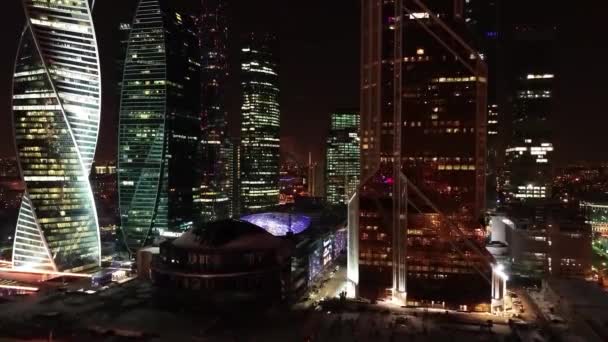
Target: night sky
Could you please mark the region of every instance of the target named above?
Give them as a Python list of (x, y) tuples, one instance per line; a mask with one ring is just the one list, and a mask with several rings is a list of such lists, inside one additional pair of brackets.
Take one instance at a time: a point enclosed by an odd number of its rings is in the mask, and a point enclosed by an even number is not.
[[(303, 161), (309, 150), (317, 160), (322, 158), (329, 121), (329, 113), (336, 108), (356, 108), (358, 104), (359, 72), (359, 0), (310, 0), (304, 1), (258, 0), (232, 0), (231, 5), (231, 51), (238, 51), (240, 35), (248, 31), (271, 31), (277, 34), (280, 45), (279, 53), (282, 124), (282, 150)], [(605, 140), (608, 115), (605, 98), (608, 87), (608, 49), (604, 10), (599, 7), (599, 1), (582, 1), (570, 6), (560, 6), (564, 11), (560, 16), (560, 45), (555, 130), (557, 157), (562, 162), (581, 160), (597, 161), (608, 160), (608, 151)], [(119, 22), (130, 21), (135, 0), (98, 0), (94, 15), (101, 52), (104, 93), (101, 132), (97, 155), (97, 159), (113, 159), (115, 154), (118, 98), (116, 90), (116, 59), (118, 44), (115, 38), (115, 30)], [(19, 0), (3, 0), (3, 9), (0, 13), (0, 43), (3, 48), (0, 57), (0, 156), (14, 155), (10, 118), (10, 84), (19, 35), (23, 26), (23, 11)], [(240, 99), (236, 90), (238, 83), (234, 82), (229, 107), (231, 132), (237, 133)], [(178, 6), (196, 8), (197, 0), (172, 0)]]

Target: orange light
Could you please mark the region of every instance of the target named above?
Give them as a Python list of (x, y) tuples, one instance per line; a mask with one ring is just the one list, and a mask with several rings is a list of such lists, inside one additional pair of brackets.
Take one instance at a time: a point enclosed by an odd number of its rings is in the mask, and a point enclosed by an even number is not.
[(35, 292), (39, 291), (39, 288), (35, 287), (20, 286), (12, 285), (0, 285), (0, 288), (5, 289), (11, 289), (18, 290), (31, 291)]
[(29, 270), (9, 268), (0, 267), (0, 272), (18, 273), (35, 274), (49, 275), (62, 276), (73, 277), (86, 278), (90, 278), (93, 276), (90, 274), (82, 274), (76, 273), (60, 272), (48, 271), (32, 270), (34, 269)]

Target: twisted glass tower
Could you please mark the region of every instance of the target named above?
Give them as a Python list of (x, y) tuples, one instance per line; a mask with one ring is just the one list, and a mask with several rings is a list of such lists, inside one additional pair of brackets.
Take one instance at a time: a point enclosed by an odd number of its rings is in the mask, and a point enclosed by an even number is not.
[(77, 272), (99, 265), (101, 259), (99, 230), (95, 205), (88, 179), (96, 147), (100, 120), (101, 96), (101, 83), (98, 51), (91, 11), (92, 3), (88, 0), (54, 1), (29, 0), (23, 2), (27, 23), (22, 35), (14, 72), (13, 87), (13, 125), (19, 166), (26, 188), (19, 214), (15, 236), (13, 252), (13, 265), (15, 269), (37, 272)]

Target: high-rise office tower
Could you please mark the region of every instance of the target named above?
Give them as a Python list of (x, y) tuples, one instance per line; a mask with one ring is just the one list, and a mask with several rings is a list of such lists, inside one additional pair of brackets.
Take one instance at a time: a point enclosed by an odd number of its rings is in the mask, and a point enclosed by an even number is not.
[(273, 49), (275, 38), (269, 35), (251, 35), (242, 50), (241, 71), (241, 80), (243, 99), (241, 110), (242, 114), (241, 139), (241, 177), (240, 200), (243, 214), (267, 209), (279, 203), (279, 174), (280, 120), (278, 74)]
[(532, 200), (545, 199), (551, 197), (553, 143), (551, 122), (553, 118), (554, 92), (556, 78), (555, 67), (555, 52), (556, 28), (549, 23), (539, 23), (535, 20), (530, 21), (513, 19), (510, 23), (508, 41), (510, 51), (517, 51), (509, 61), (509, 73), (512, 77), (510, 88), (512, 95), (512, 135), (506, 153), (506, 181), (505, 188), (509, 200)]
[(359, 182), (360, 168), (360, 159), (359, 128), (360, 124), (359, 113), (354, 111), (339, 111), (331, 114), (331, 125), (327, 145), (325, 169), (325, 176), (326, 198), (327, 202), (331, 204), (346, 204), (355, 192)]
[(19, 167), (27, 188), (20, 209), (14, 241), (13, 258), (14, 268), (42, 272), (77, 272), (100, 265), (100, 242), (97, 215), (89, 177), (97, 142), (101, 104), (101, 81), (98, 49), (92, 17), (90, 0), (74, 0), (69, 2), (56, 2), (24, 1), (26, 23), (17, 57), (13, 82), (13, 121)]
[(227, 139), (227, 116), (225, 100), (227, 76), (229, 71), (227, 53), (228, 28), (226, 14), (226, 2), (219, 0), (203, 0), (202, 5), (202, 13), (198, 21), (201, 52), (201, 82), (202, 120), (201, 125), (202, 129), (201, 144), (202, 153), (200, 203), (201, 217), (202, 221), (212, 221), (224, 219), (231, 217), (230, 171), (231, 165), (228, 164), (231, 157), (230, 143)]
[(499, 171), (504, 160), (503, 130), (500, 121), (504, 116), (506, 99), (505, 64), (508, 58), (504, 50), (504, 30), (502, 12), (504, 7), (503, 0), (467, 0), (465, 4), (465, 21), (475, 35), (475, 45), (488, 67), (488, 88), (487, 135), (487, 204), (491, 209), (496, 205), (497, 195), (497, 182)]
[(463, 307), (490, 302), (490, 261), (480, 247), (483, 241), (480, 220), (485, 204), (486, 120), (486, 66), (476, 50), (469, 45), (470, 37), (464, 19), (462, 0), (429, 1), (411, 0), (378, 1), (366, 0), (362, 2), (361, 87), (361, 184), (357, 195), (350, 201), (349, 228), (348, 280), (362, 296), (375, 298), (388, 296), (400, 302), (420, 303), (443, 302), (450, 306)]
[(198, 160), (200, 125), (200, 81), (199, 46), (194, 24), (189, 16), (182, 16), (171, 8), (169, 0), (140, 0), (132, 23), (124, 69), (119, 124), (118, 169), (118, 183), (122, 234), (131, 253), (152, 241), (155, 235), (165, 230), (184, 230), (191, 226), (194, 219), (193, 197), (198, 188)]

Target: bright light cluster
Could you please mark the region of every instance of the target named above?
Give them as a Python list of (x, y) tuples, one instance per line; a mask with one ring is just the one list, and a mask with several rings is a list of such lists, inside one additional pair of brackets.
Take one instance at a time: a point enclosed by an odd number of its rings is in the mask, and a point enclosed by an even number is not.
[(298, 234), (308, 229), (311, 223), (310, 217), (302, 215), (285, 213), (259, 213), (242, 217), (241, 220), (251, 223), (260, 227), (275, 236), (285, 236), (289, 233)]

